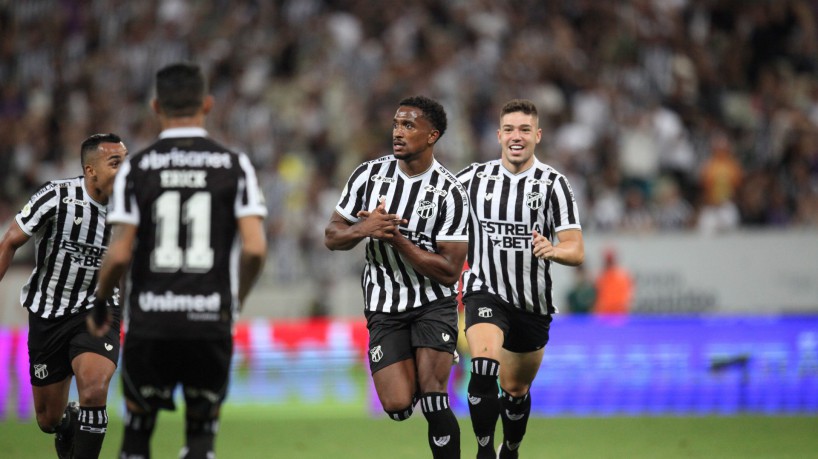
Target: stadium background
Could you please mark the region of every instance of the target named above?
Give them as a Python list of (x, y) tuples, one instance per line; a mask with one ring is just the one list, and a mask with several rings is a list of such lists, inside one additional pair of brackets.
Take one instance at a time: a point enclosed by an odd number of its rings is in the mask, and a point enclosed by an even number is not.
[[(448, 111), (450, 127), (437, 148), (438, 158), (452, 170), (497, 156), (496, 129), (498, 107), (513, 96), (536, 101), (544, 134), (537, 156), (568, 175), (580, 207), (586, 243), (586, 272), (597, 275), (605, 251), (613, 249), (637, 282), (632, 316), (615, 319), (573, 316), (562, 302), (576, 275), (572, 268), (554, 269), (561, 311), (535, 392), (535, 414), (552, 422), (527, 440), (547, 444), (572, 418), (585, 419), (584, 430), (598, 418), (679, 416), (700, 421), (711, 415), (740, 424), (747, 419), (809, 421), (814, 435), (818, 403), (818, 9), (814, 1), (668, 0), (507, 2), (426, 0), (410, 3), (329, 0), (249, 1), (0, 0), (0, 229), (4, 230), (36, 186), (50, 179), (80, 174), (78, 145), (89, 133), (110, 131), (121, 135), (132, 152), (148, 144), (159, 129), (149, 111), (151, 77), (159, 66), (180, 59), (196, 60), (206, 69), (217, 104), (207, 124), (213, 136), (252, 156), (268, 197), (270, 254), (268, 267), (239, 324), (234, 384), (228, 403), (234, 409), (269, 406), (269, 421), (312, 415), (337, 428), (339, 416), (378, 417), (362, 361), (359, 276), (362, 252), (330, 253), (322, 246), (323, 229), (346, 177), (358, 162), (390, 153), (389, 121), (399, 98), (420, 93), (439, 99)], [(31, 422), (25, 363), (25, 315), (16, 298), (32, 264), (29, 244), (0, 286), (0, 430)], [(463, 397), (464, 367), (457, 367), (451, 388)], [(467, 415), (460, 405), (465, 448), (471, 435)], [(775, 453), (799, 457), (790, 441)], [(113, 406), (119, 403), (118, 387), (112, 388)]]

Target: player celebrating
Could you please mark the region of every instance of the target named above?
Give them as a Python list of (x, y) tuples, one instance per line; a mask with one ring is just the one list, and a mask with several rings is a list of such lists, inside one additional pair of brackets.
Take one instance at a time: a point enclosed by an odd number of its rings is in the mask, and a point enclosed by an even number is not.
[[(127, 410), (120, 458), (148, 458), (150, 439), (159, 409), (175, 409), (173, 394), (177, 384), (182, 384), (185, 402), (186, 442), (180, 458), (212, 458), (220, 408), (226, 394), (233, 345), (231, 328), (235, 315), (262, 268), (267, 250), (262, 221), (267, 213), (253, 167), (246, 155), (228, 150), (209, 138), (203, 126), (214, 99), (206, 94), (206, 80), (197, 65), (183, 63), (166, 66), (156, 74), (156, 96), (152, 104), (163, 130), (156, 142), (126, 161), (115, 183), (109, 222), (113, 224), (113, 238), (101, 269), (97, 297), (106, 298), (130, 265), (123, 296), (128, 318), (121, 371)], [(105, 314), (96, 314), (88, 327), (95, 332), (103, 332), (107, 325)], [(235, 243), (238, 235), (241, 241), (241, 252)]]
[[(478, 444), (478, 458), (495, 458), (493, 435), (498, 416), (502, 418), (504, 440), (499, 449), (499, 458), (516, 458), (525, 432), (531, 405), (529, 390), (541, 364), (552, 317), (556, 310), (552, 302), (550, 268), (553, 263), (575, 266), (582, 263), (585, 254), (577, 207), (569, 184), (565, 177), (549, 166), (538, 161), (533, 153), (542, 136), (536, 108), (529, 100), (510, 100), (501, 110), (498, 140), (501, 146), (501, 158), (480, 164), (473, 164), (459, 173), (458, 177), (468, 191), (471, 204), (469, 266), (463, 276), (463, 299), (466, 316), (466, 334), (472, 357), (468, 396), (471, 419)], [(558, 245), (551, 244), (555, 233), (559, 241)], [(497, 385), (498, 375), (500, 384), (499, 399)]]
[[(98, 458), (107, 428), (107, 398), (109, 382), (116, 368), (119, 354), (119, 320), (118, 307), (113, 308), (112, 325), (105, 336), (97, 337), (90, 336), (85, 326), (86, 317), (92, 309), (99, 265), (110, 239), (110, 230), (106, 225), (106, 205), (111, 194), (115, 176), (128, 151), (116, 134), (95, 134), (84, 140), (81, 147), (82, 177), (48, 182), (36, 192), (16, 217), (0, 243), (0, 281), (4, 277), (17, 250), (34, 236), (35, 242), (35, 267), (21, 294), (20, 301), (29, 311), (29, 332), (28, 339), (31, 383), (37, 422), (42, 431), (56, 434), (55, 443), (58, 457)], [(79, 403), (67, 403), (72, 375), (76, 375)], [(118, 298), (116, 294), (110, 297), (112, 305), (117, 305)]]
[(332, 250), (349, 250), (366, 239), (366, 262), (362, 279), (367, 325), (370, 333), (369, 346), (370, 369), (381, 404), (391, 419), (402, 421), (411, 416), (417, 396), (428, 425), (428, 440), (434, 458), (460, 458), (459, 425), (449, 405), (447, 386), (457, 339), (458, 323), (455, 287), (467, 252), (467, 226), (468, 204), (465, 191), (453, 175), (434, 159), (434, 146), (445, 131), (447, 124), (445, 111), (440, 104), (426, 97), (418, 96), (401, 100), (393, 121), (393, 154), (360, 165), (350, 177), (325, 232), (325, 245)]

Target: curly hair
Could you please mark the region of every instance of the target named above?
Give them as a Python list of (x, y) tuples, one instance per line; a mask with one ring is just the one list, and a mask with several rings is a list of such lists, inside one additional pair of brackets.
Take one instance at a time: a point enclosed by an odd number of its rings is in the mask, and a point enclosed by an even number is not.
[(445, 133), (447, 126), (447, 118), (446, 113), (442, 105), (434, 100), (424, 96), (413, 96), (402, 99), (399, 103), (400, 106), (406, 106), (418, 108), (422, 111), (424, 117), (429, 120), (433, 128), (439, 132), (438, 140)]

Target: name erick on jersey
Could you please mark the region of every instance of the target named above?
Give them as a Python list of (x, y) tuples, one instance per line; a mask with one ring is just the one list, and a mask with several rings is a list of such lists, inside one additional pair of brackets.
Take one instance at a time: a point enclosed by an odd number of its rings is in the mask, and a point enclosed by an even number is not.
[[(335, 210), (347, 220), (354, 223), (358, 221), (357, 213), (362, 210), (372, 210), (376, 208), (381, 197), (385, 198), (387, 213), (394, 213), (409, 221), (399, 229), (404, 236), (416, 245), (430, 252), (435, 252), (438, 242), (468, 242), (468, 201), (464, 189), (453, 175), (435, 160), (429, 170), (411, 178), (399, 169), (397, 159), (390, 155), (361, 164), (350, 176)], [(456, 286), (442, 285), (418, 273), (390, 244), (370, 238), (366, 244), (366, 264), (361, 278), (366, 310), (393, 313), (414, 309), (435, 300), (456, 295)]]
[(23, 232), (29, 236), (34, 236), (36, 261), (34, 270), (22, 289), (20, 299), (21, 304), (39, 317), (49, 319), (75, 314), (86, 309), (94, 300), (93, 294), (96, 288), (99, 268), (110, 238), (110, 230), (105, 226), (106, 207), (92, 199), (85, 188), (83, 177), (50, 181), (39, 189), (16, 216), (17, 223)]
[(532, 232), (535, 230), (553, 242), (555, 233), (567, 229), (581, 229), (578, 210), (570, 185), (564, 176), (549, 166), (536, 160), (532, 167), (517, 175), (511, 173), (497, 160), (471, 165), (456, 175), (468, 191), (470, 202), (470, 250), (468, 260), (470, 269), (463, 274), (463, 294), (480, 291), (487, 291), (498, 295), (516, 307), (540, 314), (551, 314), (557, 311), (552, 299), (551, 262), (534, 257), (532, 249)]
[(108, 222), (137, 225), (137, 241), (125, 288), (128, 333), (134, 336), (151, 337), (203, 338), (223, 336), (229, 332), (238, 307), (238, 260), (240, 252), (237, 236), (237, 218), (254, 215), (264, 217), (267, 212), (254, 169), (246, 155), (230, 151), (206, 137), (206, 130), (195, 128), (181, 128), (163, 131), (157, 142), (127, 159), (116, 177)]

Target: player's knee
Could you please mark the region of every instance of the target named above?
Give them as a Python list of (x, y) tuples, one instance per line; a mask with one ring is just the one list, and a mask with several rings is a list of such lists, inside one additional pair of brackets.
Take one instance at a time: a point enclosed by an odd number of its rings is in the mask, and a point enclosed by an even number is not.
[(103, 406), (107, 404), (107, 400), (108, 388), (107, 381), (101, 380), (103, 381), (95, 381), (92, 383), (85, 386), (80, 394), (80, 404), (83, 406)]
[(36, 412), (36, 418), (37, 424), (41, 431), (51, 434), (55, 432), (57, 427), (60, 423), (62, 419), (62, 413), (53, 413), (47, 410), (45, 410)]
[(410, 418), (413, 412), (414, 408), (412, 404), (408, 405), (410, 406), (399, 409), (391, 410), (384, 406), (384, 411), (386, 412), (390, 419), (400, 422), (406, 420)]
[(506, 384), (508, 383), (501, 383), (501, 396), (508, 397), (517, 399), (525, 397), (529, 392), (530, 384), (516, 383)]

